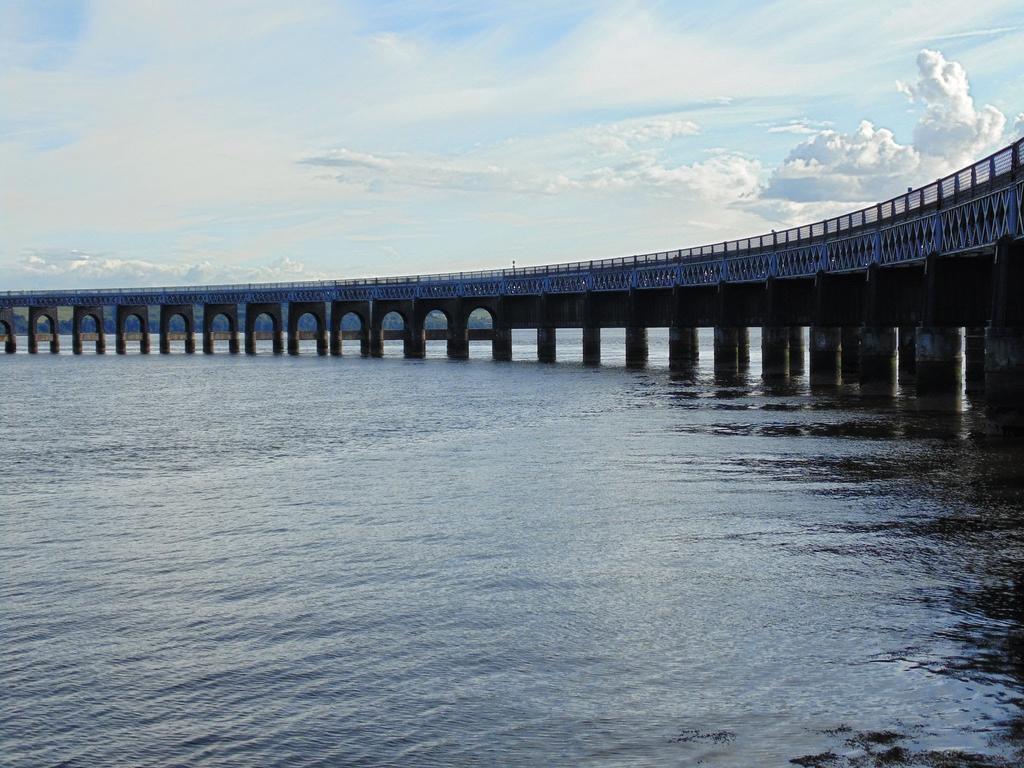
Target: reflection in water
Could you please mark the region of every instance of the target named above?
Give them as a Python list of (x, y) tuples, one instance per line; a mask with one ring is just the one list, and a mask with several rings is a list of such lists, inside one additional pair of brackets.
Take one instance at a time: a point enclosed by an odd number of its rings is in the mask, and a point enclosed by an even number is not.
[(584, 369), (577, 337), (559, 331), (559, 365), (535, 365), (535, 336), (516, 334), (515, 363), (444, 362), (442, 345), (431, 345), (428, 361), (202, 356), (5, 360), (0, 505), (0, 752), (9, 764), (397, 764), (822, 766), (1021, 765), (1024, 689), (1024, 445), (987, 438), (976, 398), (915, 398), (912, 382), (870, 390), (840, 378), (810, 382), (804, 373), (764, 380), (754, 336), (749, 370), (714, 370), (709, 336), (691, 370), (668, 372), (666, 340), (652, 331), (651, 367), (626, 371), (621, 340), (605, 340), (600, 368)]

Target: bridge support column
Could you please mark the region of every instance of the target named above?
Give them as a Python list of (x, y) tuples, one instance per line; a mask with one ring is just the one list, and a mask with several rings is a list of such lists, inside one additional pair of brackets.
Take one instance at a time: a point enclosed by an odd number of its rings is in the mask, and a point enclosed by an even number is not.
[(383, 329), (381, 325), (376, 325), (370, 327), (368, 350), (370, 357), (379, 358), (383, 356)]
[(790, 367), (790, 329), (786, 326), (764, 326), (761, 333), (762, 367), (762, 376), (766, 378), (784, 378), (789, 375)]
[(670, 370), (686, 370), (696, 365), (699, 359), (699, 344), (698, 329), (694, 327), (686, 327), (670, 326), (669, 331), (669, 364)]
[(841, 333), (841, 368), (843, 375), (851, 381), (857, 377), (861, 363), (861, 352), (862, 330), (860, 326), (843, 326)]
[(1024, 302), (1019, 301), (1024, 289), (1024, 245), (1006, 240), (997, 243), (993, 275), (992, 312), (985, 340), (985, 390), (986, 413), (989, 428), (993, 433), (1011, 436), (1024, 436)]
[(976, 393), (984, 391), (985, 377), (986, 335), (986, 327), (970, 327), (965, 330), (964, 344), (965, 358), (965, 385), (967, 393)]
[[(859, 379), (862, 384), (890, 384), (895, 381), (897, 364), (897, 335), (895, 327), (879, 326), (864, 326), (860, 338), (860, 360)], [(845, 372), (845, 361), (842, 366)]]
[(740, 329), (733, 326), (728, 327), (714, 327), (714, 366), (716, 370), (725, 371), (736, 371), (739, 367), (739, 359)]
[(46, 318), (50, 326), (49, 352), (53, 354), (59, 353), (59, 320), (57, 307), (28, 307), (28, 352), (35, 355), (38, 351), (38, 334), (37, 325), (40, 318)]
[(266, 314), (271, 319), (273, 329), (272, 334), (273, 354), (281, 354), (285, 351), (282, 339), (282, 315), (280, 303), (252, 303), (246, 304), (245, 315), (245, 354), (256, 354), (255, 326), (257, 318), (262, 314)]
[(963, 347), (961, 329), (956, 327), (939, 327), (927, 326), (919, 328), (917, 332), (916, 355), (917, 368), (916, 375), (916, 386), (918, 394), (955, 394), (959, 392), (962, 383), (963, 361)]
[(646, 366), (649, 356), (648, 331), (643, 314), (644, 305), (640, 294), (635, 288), (631, 288), (628, 295), (627, 324), (625, 331), (625, 362), (627, 367), (636, 368)]
[(92, 318), (96, 326), (95, 350), (96, 354), (104, 354), (106, 350), (103, 307), (97, 306), (87, 307), (83, 306), (75, 306), (73, 310), (72, 325), (72, 352), (78, 356), (84, 352), (84, 343), (82, 327), (82, 322), (88, 317)]
[(179, 315), (184, 319), (185, 329), (184, 351), (189, 354), (195, 353), (194, 323), (194, 311), (192, 305), (161, 305), (160, 310), (159, 353), (164, 354), (169, 354), (171, 340), (169, 327), (170, 321), (174, 316)]
[(512, 361), (512, 334), (511, 329), (500, 325), (496, 322), (493, 328), (492, 351), (492, 358), (497, 361)]
[(16, 352), (16, 344), (14, 314), (10, 308), (0, 308), (0, 335), (4, 335), (5, 354), (12, 354)]
[(840, 327), (828, 326), (812, 326), (810, 330), (810, 372), (812, 377), (830, 378), (835, 377), (841, 368), (842, 331)]
[(447, 330), (446, 350), (448, 359), (469, 359), (469, 337), (468, 326), (462, 321), (461, 312), (459, 316), (454, 318), (454, 322), (450, 323)]
[(917, 326), (900, 326), (898, 330), (898, 369), (901, 376), (912, 376), (916, 374), (917, 366), (916, 346)]
[(203, 304), (203, 354), (214, 354), (214, 338), (213, 321), (218, 315), (223, 315), (228, 323), (228, 329), (229, 354), (239, 354), (238, 313), (237, 304)]
[(404, 330), (403, 343), (403, 356), (408, 359), (421, 359), (425, 358), (426, 340), (425, 330), (423, 320), (418, 317), (419, 311), (414, 307), (409, 313), (410, 318)]
[(625, 334), (625, 348), (626, 366), (635, 368), (644, 367), (647, 363), (649, 356), (648, 329), (644, 327), (627, 327)]
[(127, 353), (128, 333), (126, 329), (127, 320), (133, 316), (137, 318), (140, 326), (139, 337), (140, 344), (139, 349), (140, 354), (149, 354), (151, 350), (150, 343), (150, 332), (148, 307), (144, 305), (117, 305), (115, 313), (115, 353), (122, 355)]
[(737, 346), (737, 356), (739, 368), (743, 369), (749, 367), (750, 359), (750, 336), (748, 327), (743, 326), (736, 328)]
[(288, 333), (287, 346), (289, 355), (298, 355), (300, 350), (301, 332), (299, 328), (299, 321), (306, 314), (311, 315), (316, 321), (315, 341), (317, 356), (325, 356), (328, 351), (328, 335), (327, 308), (325, 302), (291, 302), (288, 308)]
[(553, 327), (542, 327), (537, 329), (537, 357), (540, 362), (552, 363), (556, 361), (556, 329)]
[(584, 365), (599, 365), (601, 361), (601, 331), (600, 327), (584, 326), (582, 333), (582, 353)]
[(806, 343), (803, 326), (793, 326), (789, 328), (789, 362), (791, 374), (802, 374), (805, 368)]

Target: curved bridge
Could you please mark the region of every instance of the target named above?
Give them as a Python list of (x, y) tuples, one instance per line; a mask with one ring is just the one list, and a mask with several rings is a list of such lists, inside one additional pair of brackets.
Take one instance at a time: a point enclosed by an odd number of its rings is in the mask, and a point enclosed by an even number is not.
[[(965, 327), (968, 386), (985, 386), (990, 415), (999, 430), (1024, 430), (1024, 179), (1024, 138), (956, 173), (867, 208), (788, 230), (690, 248), (620, 258), (513, 269), (347, 280), (210, 286), (59, 291), (0, 292), (0, 332), (8, 352), (15, 351), (14, 308), (27, 308), (28, 350), (35, 353), (43, 340), (58, 352), (58, 307), (71, 307), (74, 352), (82, 352), (84, 341), (95, 341), (98, 353), (105, 350), (104, 323), (113, 314), (119, 354), (135, 339), (144, 353), (149, 351), (150, 307), (159, 307), (160, 352), (169, 352), (173, 340), (183, 340), (186, 353), (195, 350), (195, 306), (202, 306), (204, 353), (223, 335), (233, 353), (239, 351), (240, 324), (244, 326), (246, 352), (255, 352), (261, 334), (272, 340), (274, 352), (298, 352), (300, 338), (315, 337), (319, 354), (341, 354), (343, 338), (358, 337), (362, 355), (379, 356), (384, 338), (402, 338), (407, 357), (423, 356), (426, 316), (436, 309), (445, 315), (449, 356), (466, 357), (470, 338), (491, 338), (495, 359), (511, 358), (511, 328), (537, 328), (539, 360), (554, 360), (556, 327), (583, 328), (584, 362), (599, 362), (601, 327), (626, 327), (627, 365), (646, 362), (648, 327), (670, 328), (670, 365), (677, 370), (691, 365), (697, 356), (696, 328), (714, 326), (716, 367), (741, 366), (747, 353), (747, 327), (762, 325), (763, 374), (784, 375), (803, 358), (803, 326), (809, 326), (811, 375), (855, 375), (864, 383), (892, 379), (898, 357), (901, 370), (915, 373), (920, 393), (952, 391), (962, 384)], [(491, 316), (491, 330), (469, 329), (469, 314), (480, 308)], [(311, 315), (317, 332), (302, 332), (299, 317)], [(389, 312), (401, 318), (402, 330), (384, 328)], [(258, 331), (254, 320), (264, 314), (274, 331)], [(227, 332), (213, 331), (212, 319), (223, 316)], [(171, 318), (178, 318), (184, 331), (171, 331)]]

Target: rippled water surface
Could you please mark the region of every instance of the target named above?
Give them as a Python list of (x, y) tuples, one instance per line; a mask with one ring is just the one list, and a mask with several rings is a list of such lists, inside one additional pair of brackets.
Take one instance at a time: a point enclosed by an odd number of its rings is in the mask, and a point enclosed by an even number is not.
[(652, 333), (652, 365), (642, 372), (624, 369), (621, 333), (606, 333), (606, 366), (579, 366), (579, 333), (560, 332), (560, 364), (537, 365), (530, 334), (516, 335), (515, 363), (496, 363), (475, 343), (471, 361), (449, 362), (438, 343), (424, 362), (360, 357), (0, 356), (0, 641), (0, 763), (13, 766), (172, 765), (696, 765), (719, 766), (878, 765), (884, 757), (930, 760), (946, 749), (975, 754), (949, 765), (1019, 765), (1024, 691), (1024, 472), (1021, 447), (984, 437), (979, 409), (970, 399), (921, 402), (903, 390), (865, 394), (855, 385), (764, 384), (756, 357), (740, 377), (714, 377), (709, 348), (693, 376), (667, 372), (664, 334)]

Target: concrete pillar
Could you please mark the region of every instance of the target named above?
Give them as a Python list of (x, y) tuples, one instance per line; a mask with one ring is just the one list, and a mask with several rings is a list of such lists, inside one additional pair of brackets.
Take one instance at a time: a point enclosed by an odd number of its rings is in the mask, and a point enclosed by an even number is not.
[(841, 333), (841, 368), (843, 375), (852, 381), (857, 375), (860, 369), (861, 347), (862, 330), (860, 326), (843, 326)]
[(985, 382), (986, 332), (985, 327), (970, 327), (965, 329), (964, 343), (965, 359), (965, 381), (966, 391), (970, 393), (977, 393), (983, 391)]
[(986, 414), (991, 432), (1009, 436), (1024, 436), (1024, 327), (997, 327), (986, 329), (985, 346), (985, 392)]
[[(865, 326), (860, 336), (860, 364), (859, 377), (861, 384), (878, 383), (890, 383), (895, 381), (897, 365), (897, 333), (895, 327), (881, 326)], [(843, 366), (845, 372), (845, 360)]]
[(451, 359), (469, 359), (469, 337), (467, 325), (458, 318), (454, 318), (454, 321), (449, 324), (447, 331), (447, 356)]
[(714, 365), (717, 370), (736, 370), (739, 366), (739, 328), (733, 327), (714, 327)]
[(97, 306), (89, 307), (76, 305), (73, 309), (72, 324), (72, 349), (74, 354), (78, 355), (83, 353), (84, 347), (82, 324), (87, 317), (91, 317), (96, 325), (96, 331), (95, 350), (96, 354), (104, 354), (106, 350), (103, 307)]
[(842, 332), (840, 327), (830, 326), (812, 326), (810, 330), (810, 350), (809, 355), (811, 375), (819, 377), (834, 377), (841, 369)]
[(537, 351), (538, 361), (543, 362), (556, 362), (556, 329), (553, 327), (543, 327), (537, 329)]
[(411, 320), (406, 321), (405, 331), (403, 341), (403, 357), (410, 359), (421, 359), (425, 357), (426, 342), (425, 331), (422, 321), (417, 319), (415, 310), (409, 313)]
[(383, 356), (383, 329), (381, 325), (377, 325), (371, 326), (369, 336), (369, 357), (379, 358)]
[(750, 347), (749, 328), (745, 327), (739, 327), (736, 329), (737, 345), (737, 355), (738, 363), (740, 368), (745, 368), (749, 367), (750, 357)]
[(917, 369), (916, 364), (917, 356), (916, 349), (917, 341), (916, 343), (917, 326), (900, 326), (898, 330), (898, 369), (901, 376), (911, 376), (915, 374)]
[(789, 328), (789, 361), (791, 374), (802, 374), (805, 368), (806, 345), (803, 326), (793, 326)]
[(217, 316), (223, 315), (228, 323), (228, 332), (229, 354), (239, 354), (239, 337), (238, 308), (236, 304), (203, 304), (203, 354), (213, 354), (215, 349), (213, 323)]
[(599, 365), (601, 361), (601, 329), (598, 327), (584, 327), (582, 333), (582, 349), (583, 363), (586, 365)]
[(917, 367), (916, 376), (916, 386), (918, 394), (957, 394), (961, 390), (963, 367), (963, 346), (961, 329), (954, 327), (922, 327), (917, 329), (916, 358)]
[(493, 329), (492, 352), (492, 359), (499, 361), (512, 361), (512, 330), (506, 327), (501, 327), (496, 322)]
[(681, 327), (671, 326), (669, 330), (669, 366), (671, 370), (683, 370), (693, 366), (699, 361), (699, 342), (698, 329), (694, 327)]
[(40, 318), (46, 317), (51, 330), (49, 348), (50, 353), (55, 354), (59, 353), (59, 319), (57, 307), (28, 307), (28, 352), (35, 355), (38, 351), (38, 336), (37, 325)]
[(786, 326), (764, 326), (761, 331), (762, 369), (762, 376), (766, 378), (783, 378), (788, 376), (790, 367), (790, 329)]
[(625, 335), (625, 354), (627, 367), (642, 367), (646, 365), (649, 357), (648, 329), (643, 327), (627, 327)]
[(1010, 436), (1024, 436), (1024, 303), (1019, 299), (1024, 293), (1024, 245), (1005, 238), (997, 244), (993, 267), (990, 321), (985, 340), (985, 403), (989, 429), (994, 433)]

